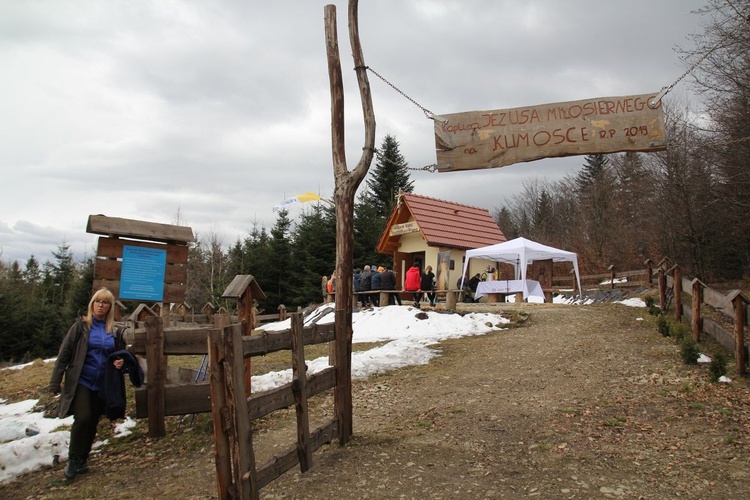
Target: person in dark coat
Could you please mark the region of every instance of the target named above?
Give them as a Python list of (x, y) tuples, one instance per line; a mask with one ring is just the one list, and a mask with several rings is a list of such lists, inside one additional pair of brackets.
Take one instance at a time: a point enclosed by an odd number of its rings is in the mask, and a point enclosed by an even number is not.
[[(381, 274), (381, 290), (396, 290), (396, 278), (390, 266), (385, 266), (384, 270)], [(389, 293), (388, 296), (389, 305), (396, 305), (394, 304), (402, 305), (400, 297), (398, 293)]]
[(353, 291), (355, 292), (354, 299), (354, 305), (356, 306), (360, 296), (358, 294), (361, 290), (361, 275), (362, 271), (360, 268), (356, 268), (353, 275)]
[(372, 274), (370, 266), (366, 265), (361, 275), (360, 280), (360, 291), (361, 293), (360, 298), (363, 307), (369, 306), (370, 301), (370, 294), (365, 292), (371, 291), (371, 286)]
[[(118, 371), (122, 369), (124, 362), (122, 358), (107, 361), (112, 352), (125, 348), (122, 329), (116, 329), (114, 322), (114, 296), (108, 289), (100, 288), (90, 299), (86, 315), (75, 322), (63, 339), (52, 373), (48, 392), (53, 397), (61, 393), (58, 417), (63, 418), (71, 414), (75, 417), (71, 430), (67, 467), (64, 472), (66, 479), (74, 479), (77, 475), (88, 471), (87, 461), (95, 438), (99, 420), (105, 409), (105, 401), (99, 397), (99, 391), (103, 388), (105, 374), (109, 362)], [(61, 390), (64, 375), (65, 379)]]
[(374, 270), (371, 279), (371, 289), (374, 293), (370, 294), (370, 298), (374, 306), (379, 306), (379, 292), (382, 287), (382, 276), (381, 272), (385, 269), (381, 266)]
[(435, 306), (436, 302), (435, 283), (435, 276), (432, 271), (432, 267), (428, 265), (425, 269), (421, 276), (421, 281), (420, 288), (422, 292), (426, 294), (431, 306)]

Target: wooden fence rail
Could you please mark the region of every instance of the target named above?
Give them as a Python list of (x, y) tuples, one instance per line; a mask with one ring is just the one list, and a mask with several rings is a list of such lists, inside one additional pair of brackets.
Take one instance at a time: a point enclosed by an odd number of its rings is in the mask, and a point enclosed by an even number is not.
[[(667, 297), (671, 291), (674, 302), (675, 321), (681, 321), (683, 315), (691, 326), (692, 334), (696, 341), (700, 342), (702, 336), (709, 336), (734, 355), (737, 375), (747, 375), (748, 347), (745, 334), (750, 309), (748, 299), (739, 290), (735, 290), (726, 295), (712, 289), (697, 279), (690, 280), (682, 276), (679, 265), (675, 265), (665, 271), (662, 267), (658, 271), (658, 279), (661, 310), (666, 312), (669, 304)], [(733, 331), (729, 331), (717, 322), (703, 314), (702, 306), (709, 305), (716, 311), (723, 314), (734, 323)], [(681, 299), (683, 294), (690, 296), (690, 306)]]
[[(217, 484), (220, 498), (257, 498), (260, 489), (297, 464), (303, 473), (312, 466), (312, 453), (321, 446), (339, 437), (339, 419), (333, 418), (311, 432), (309, 428), (308, 399), (325, 391), (336, 387), (336, 367), (330, 367), (311, 376), (306, 373), (304, 346), (330, 342), (335, 338), (334, 324), (303, 328), (302, 313), (293, 313), (290, 330), (244, 337), (238, 324), (210, 332), (208, 344), (211, 378), (210, 383), (214, 429)], [(262, 465), (256, 465), (249, 422), (291, 405), (295, 406), (297, 421), (297, 441)], [(245, 398), (245, 358), (262, 355), (279, 350), (292, 350), (292, 381), (275, 389)]]

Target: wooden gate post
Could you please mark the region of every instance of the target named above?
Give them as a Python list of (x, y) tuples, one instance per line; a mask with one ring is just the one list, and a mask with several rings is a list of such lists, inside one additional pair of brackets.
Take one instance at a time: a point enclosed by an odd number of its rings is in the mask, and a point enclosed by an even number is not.
[(647, 284), (651, 285), (653, 282), (653, 261), (649, 258), (643, 263), (646, 267), (647, 273)]
[(745, 348), (745, 344), (744, 327), (746, 319), (745, 314), (745, 306), (749, 301), (740, 291), (736, 291), (730, 294), (730, 299), (733, 305), (734, 313), (734, 320), (735, 326), (734, 330), (735, 338), (735, 352), (736, 368), (737, 374), (743, 376), (747, 375), (746, 362), (747, 364), (747, 354)]
[(145, 319), (146, 329), (146, 348), (148, 372), (147, 383), (148, 417), (149, 437), (162, 437), (166, 435), (165, 416), (166, 359), (164, 355), (164, 340), (163, 321), (161, 317), (150, 316)]
[(224, 347), (222, 330), (210, 330), (208, 341), (209, 368), (214, 442), (214, 454), (217, 478), (217, 487), (220, 500), (227, 500), (231, 497), (229, 491), (231, 483), (231, 460), (230, 455), (229, 432), (230, 427), (228, 419), (225, 390), (226, 384), (224, 365)]
[(666, 281), (665, 272), (663, 268), (659, 268), (658, 273), (659, 299), (660, 301), (660, 310), (662, 314), (665, 313), (666, 303)]
[(227, 406), (233, 439), (231, 448), (234, 491), (237, 498), (258, 500), (258, 490), (255, 469), (255, 463), (247, 402), (245, 383), (245, 368), (241, 328), (231, 325), (223, 329), (224, 347), (224, 365), (227, 396)]
[(700, 337), (702, 322), (700, 314), (701, 310), (701, 305), (703, 297), (703, 288), (706, 286), (697, 278), (692, 281), (692, 329), (693, 337), (697, 343), (700, 341)]
[(303, 331), (303, 314), (297, 313), (291, 316), (291, 333), (290, 337), (292, 354), (292, 364), (293, 378), (291, 388), (294, 396), (297, 425), (297, 453), (301, 472), (307, 472), (312, 466), (312, 449), (310, 441), (308, 405), (307, 396), (307, 371), (305, 361)]
[(674, 265), (673, 282), (673, 287), (674, 295), (673, 295), (675, 310), (675, 320), (680, 323), (682, 316), (681, 289), (681, 273), (679, 265)]

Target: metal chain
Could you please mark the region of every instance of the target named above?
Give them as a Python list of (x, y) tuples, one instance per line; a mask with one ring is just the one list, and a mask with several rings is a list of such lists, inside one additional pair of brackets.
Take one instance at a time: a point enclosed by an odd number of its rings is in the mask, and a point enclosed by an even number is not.
[(378, 158), (391, 164), (399, 168), (402, 168), (408, 170), (433, 172), (437, 171), (437, 164), (433, 164), (421, 167), (409, 167), (405, 165), (399, 164), (395, 162), (388, 158), (384, 155), (376, 148), (372, 148), (373, 152)]
[(710, 50), (699, 59), (678, 78), (674, 81), (671, 85), (663, 87), (653, 100), (649, 101), (648, 105), (652, 108), (656, 108), (658, 104), (664, 96), (672, 90), (676, 85), (696, 68), (700, 64), (714, 52), (718, 47), (714, 47), (714, 48)]
[(421, 109), (428, 119), (431, 119), (443, 123), (448, 121), (440, 117), (421, 105), (377, 72), (369, 66), (364, 67), (392, 88), (415, 105)]

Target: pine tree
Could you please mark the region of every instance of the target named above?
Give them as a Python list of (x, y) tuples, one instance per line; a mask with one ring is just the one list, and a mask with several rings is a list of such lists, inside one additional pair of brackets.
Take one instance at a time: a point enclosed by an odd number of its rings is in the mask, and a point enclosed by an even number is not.
[(308, 212), (302, 215), (293, 235), (292, 258), (291, 268), (295, 270), (293, 295), (288, 298), (287, 306), (305, 306), (311, 303), (321, 302), (320, 281), (322, 276), (329, 276), (335, 264), (336, 249), (335, 234), (335, 213), (332, 207), (320, 205), (316, 205)]
[(607, 168), (609, 164), (609, 160), (607, 156), (603, 154), (585, 155), (583, 169), (579, 173), (576, 179), (577, 186), (579, 191), (582, 191), (590, 187), (602, 174)]
[(410, 179), (408, 171), (404, 168), (408, 165), (399, 150), (399, 144), (394, 136), (389, 134), (385, 136), (380, 149), (381, 154), (377, 156), (376, 163), (372, 177), (366, 181), (367, 193), (371, 202), (376, 208), (377, 215), (388, 218), (396, 202), (396, 197), (400, 191), (411, 193), (413, 189), (413, 183)]
[(264, 280), (268, 288), (262, 288), (267, 298), (267, 305), (275, 309), (281, 304), (288, 305), (289, 296), (292, 288), (296, 270), (290, 268), (292, 251), (291, 230), (291, 222), (288, 216), (288, 211), (283, 209), (278, 212), (275, 224), (270, 233), (269, 251)]
[(361, 192), (355, 203), (354, 224), (354, 267), (362, 267), (382, 261), (382, 257), (377, 253), (376, 248), (377, 244), (386, 224), (386, 217), (378, 214), (378, 210), (375, 204), (371, 202), (370, 198), (366, 192)]

